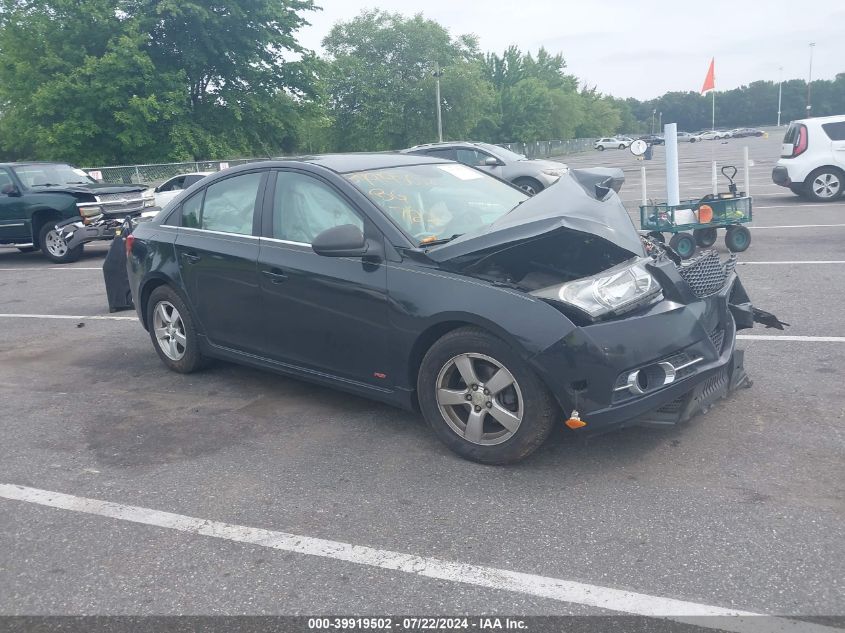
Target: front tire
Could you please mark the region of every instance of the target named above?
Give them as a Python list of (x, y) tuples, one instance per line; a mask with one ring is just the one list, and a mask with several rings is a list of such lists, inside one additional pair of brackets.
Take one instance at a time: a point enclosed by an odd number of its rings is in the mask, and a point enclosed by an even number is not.
[(805, 182), (805, 189), (809, 198), (814, 201), (821, 202), (833, 201), (837, 199), (842, 195), (843, 189), (843, 172), (835, 167), (823, 167), (816, 170), (809, 175)]
[(80, 245), (73, 249), (69, 249), (64, 239), (62, 238), (52, 222), (48, 221), (41, 229), (39, 233), (39, 243), (41, 250), (45, 257), (54, 262), (59, 264), (70, 263), (78, 260), (82, 254), (84, 245)]
[(169, 286), (164, 285), (154, 289), (149, 298), (146, 306), (147, 324), (153, 345), (163, 363), (170, 369), (179, 373), (191, 373), (200, 369), (208, 364), (208, 359), (201, 353), (195, 322), (190, 310), (177, 293)]
[(486, 464), (506, 464), (521, 460), (537, 449), (549, 435), (559, 414), (557, 404), (534, 372), (510, 346), (479, 328), (467, 327), (449, 332), (432, 346), (423, 359), (418, 376), (418, 397), (422, 414), (440, 440), (461, 457)]
[(544, 189), (543, 185), (532, 178), (526, 178), (518, 178), (514, 180), (514, 184), (522, 189), (527, 193), (532, 196), (538, 193)]
[(604, 151), (605, 149), (606, 148), (602, 145), (597, 146), (597, 148), (600, 151)]

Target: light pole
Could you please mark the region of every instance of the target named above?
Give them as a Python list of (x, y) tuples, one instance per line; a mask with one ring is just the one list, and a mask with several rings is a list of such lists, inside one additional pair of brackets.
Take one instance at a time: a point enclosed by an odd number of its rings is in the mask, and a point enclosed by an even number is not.
[(657, 112), (656, 109), (653, 109), (652, 117), (651, 134), (654, 134), (655, 130), (655, 116)]
[(807, 87), (806, 115), (809, 119), (811, 111), (811, 93), (812, 71), (813, 51), (816, 43), (809, 43), (810, 51), (810, 56), (809, 71)]
[(778, 95), (777, 121), (777, 127), (781, 127), (781, 111), (782, 89), (782, 73), (783, 69), (782, 65), (779, 69)]
[(437, 121), (438, 141), (443, 142), (442, 124), (441, 105), (440, 82), (440, 78), (442, 74), (439, 67), (439, 63), (435, 62), (435, 69), (433, 74), (436, 79), (436, 97), (437, 105), (436, 109)]
[(662, 111), (660, 112), (658, 112), (658, 131), (662, 130)]

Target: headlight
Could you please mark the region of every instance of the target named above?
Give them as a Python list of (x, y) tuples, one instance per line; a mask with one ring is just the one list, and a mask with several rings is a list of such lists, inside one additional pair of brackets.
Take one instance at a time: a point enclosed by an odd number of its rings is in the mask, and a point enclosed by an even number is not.
[(659, 285), (641, 261), (633, 264), (626, 264), (593, 276), (569, 282), (561, 285), (537, 290), (533, 294), (539, 297), (556, 300), (576, 308), (594, 319), (607, 314), (620, 311), (642, 302), (648, 298), (657, 295), (661, 290)]
[(84, 204), (77, 204), (80, 215), (84, 218), (92, 218), (102, 214), (104, 209), (99, 205), (93, 204)]
[(154, 206), (155, 204), (155, 200), (154, 193), (146, 191), (142, 194), (143, 204), (143, 208)]

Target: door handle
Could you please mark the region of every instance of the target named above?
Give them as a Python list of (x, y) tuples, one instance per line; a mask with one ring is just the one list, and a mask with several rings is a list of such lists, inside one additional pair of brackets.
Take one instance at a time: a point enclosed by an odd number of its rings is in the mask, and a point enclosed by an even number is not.
[(193, 264), (198, 262), (201, 260), (201, 256), (194, 253), (190, 253), (186, 252), (182, 253), (182, 257), (189, 263)]
[(269, 279), (271, 283), (276, 284), (282, 283), (289, 277), (280, 270), (275, 268), (270, 270), (263, 270), (262, 274)]

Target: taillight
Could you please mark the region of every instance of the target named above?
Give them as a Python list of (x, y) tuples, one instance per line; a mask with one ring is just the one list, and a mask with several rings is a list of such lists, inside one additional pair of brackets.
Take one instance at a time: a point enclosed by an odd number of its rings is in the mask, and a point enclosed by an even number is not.
[(802, 124), (798, 126), (798, 139), (793, 145), (792, 157), (798, 156), (806, 151), (808, 147), (808, 136), (807, 127)]
[(125, 248), (127, 259), (131, 254), (135, 239), (134, 235), (131, 234), (125, 237)]

